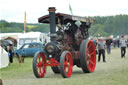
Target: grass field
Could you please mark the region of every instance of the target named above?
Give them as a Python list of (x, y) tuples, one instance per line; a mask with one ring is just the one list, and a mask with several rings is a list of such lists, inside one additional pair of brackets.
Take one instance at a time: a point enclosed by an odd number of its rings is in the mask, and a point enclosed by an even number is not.
[(111, 54), (109, 55), (108, 56), (106, 52), (106, 63), (102, 62), (102, 59), (101, 62), (97, 62), (97, 63), (96, 67), (95, 72), (91, 73), (83, 73), (81, 69), (82, 68), (77, 68), (75, 65), (73, 68), (73, 72), (71, 77), (66, 79), (62, 78), (61, 74), (54, 74), (49, 66), (47, 69), (47, 73), (44, 78), (37, 79), (34, 75), (32, 69), (32, 58), (25, 58), (25, 63), (23, 64), (19, 64), (17, 60), (18, 59), (14, 59), (14, 63), (9, 66), (6, 68), (0, 69), (0, 71), (1, 77), (3, 81), (3, 85), (128, 85), (128, 50), (127, 48), (126, 58), (123, 58), (123, 60), (120, 56), (120, 49), (113, 49)]

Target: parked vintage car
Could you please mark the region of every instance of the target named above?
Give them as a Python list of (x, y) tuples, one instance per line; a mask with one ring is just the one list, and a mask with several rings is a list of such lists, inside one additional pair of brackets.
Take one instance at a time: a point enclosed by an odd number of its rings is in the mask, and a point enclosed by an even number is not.
[(42, 43), (35, 42), (33, 43), (26, 43), (22, 45), (19, 49), (15, 50), (14, 49), (14, 53), (18, 56), (26, 57), (29, 56), (34, 56), (34, 54), (38, 51), (42, 52), (43, 50), (42, 51), (43, 45)]

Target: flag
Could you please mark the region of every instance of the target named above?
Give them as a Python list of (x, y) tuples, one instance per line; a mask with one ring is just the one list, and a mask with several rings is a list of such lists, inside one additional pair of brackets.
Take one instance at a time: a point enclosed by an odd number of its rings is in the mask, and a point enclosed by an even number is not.
[(71, 5), (69, 3), (69, 9), (72, 15), (73, 15)]

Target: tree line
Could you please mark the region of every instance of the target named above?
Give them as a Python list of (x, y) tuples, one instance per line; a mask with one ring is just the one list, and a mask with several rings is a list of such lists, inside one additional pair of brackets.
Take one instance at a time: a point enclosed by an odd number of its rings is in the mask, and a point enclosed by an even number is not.
[[(103, 36), (116, 35), (114, 36), (121, 35), (127, 35), (128, 33), (128, 15), (118, 15), (114, 16), (100, 16), (90, 17), (92, 18), (97, 21), (95, 22), (97, 23), (94, 23), (92, 24), (90, 30), (89, 28), (89, 32), (91, 36), (99, 36), (97, 35)], [(8, 22), (4, 20), (0, 20), (0, 33), (7, 33), (22, 32), (24, 31), (24, 24), (22, 23), (12, 22)], [(26, 32), (33, 31), (48, 32), (49, 32), (50, 28), (49, 30), (49, 25), (47, 24), (33, 24), (29, 23), (28, 25), (27, 23)]]
[[(6, 20), (1, 20), (0, 23), (0, 33), (13, 33), (24, 32), (24, 23), (10, 22), (4, 21)], [(49, 25), (47, 24), (34, 24), (28, 23), (30, 24), (27, 24), (26, 28), (26, 32), (35, 31), (45, 32), (49, 32), (50, 28), (49, 30)]]
[(96, 19), (96, 23), (92, 24), (91, 29), (89, 31), (92, 36), (98, 36), (98, 34), (101, 36), (106, 36), (113, 35), (117, 36), (118, 35), (128, 35), (128, 15), (117, 15), (115, 16), (98, 16), (92, 17), (95, 21)]

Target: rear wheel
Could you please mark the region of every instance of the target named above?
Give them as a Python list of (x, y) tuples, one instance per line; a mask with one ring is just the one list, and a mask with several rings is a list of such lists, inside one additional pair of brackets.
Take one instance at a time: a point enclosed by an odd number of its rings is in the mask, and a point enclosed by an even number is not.
[(55, 67), (51, 67), (52, 71), (56, 74), (60, 73), (60, 70), (58, 66), (53, 66)]
[(46, 62), (45, 54), (42, 52), (38, 52), (34, 55), (33, 62), (33, 69), (34, 75), (38, 78), (44, 77), (46, 73), (46, 66), (44, 65)]
[(96, 53), (95, 46), (93, 42), (88, 40), (83, 40), (80, 47), (80, 62), (83, 72), (85, 72), (89, 73), (94, 71), (96, 66)]
[(69, 51), (65, 51), (61, 54), (60, 61), (60, 71), (63, 77), (66, 78), (70, 77), (72, 73), (73, 66), (73, 62), (71, 53)]

